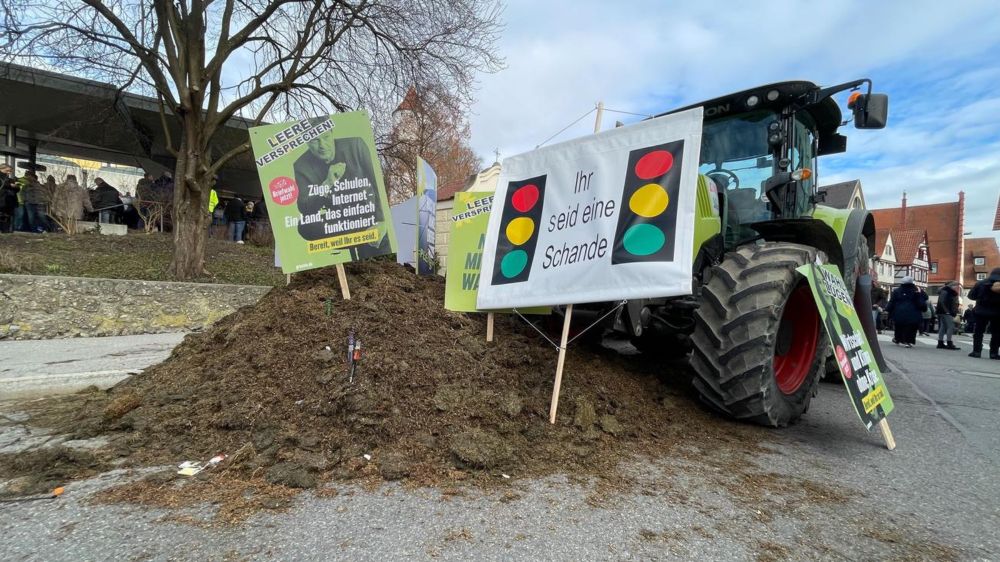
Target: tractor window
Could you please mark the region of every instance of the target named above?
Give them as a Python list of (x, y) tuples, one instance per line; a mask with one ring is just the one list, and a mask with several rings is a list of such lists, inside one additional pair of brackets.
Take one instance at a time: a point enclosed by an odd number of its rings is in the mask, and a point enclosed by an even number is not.
[(706, 122), (703, 129), (701, 157), (699, 173), (715, 176), (718, 183), (725, 184), (728, 191), (740, 189), (753, 189), (758, 200), (762, 197), (762, 183), (773, 174), (773, 157), (767, 141), (767, 125), (776, 119), (774, 113), (767, 111), (757, 111)]
[(804, 216), (812, 206), (811, 197), (814, 193), (815, 175), (817, 171), (815, 167), (815, 138), (812, 132), (812, 119), (806, 112), (800, 112), (794, 120), (793, 137), (790, 147), (791, 169), (796, 170), (804, 168), (810, 169), (813, 173), (810, 179), (799, 181), (796, 202), (795, 216)]

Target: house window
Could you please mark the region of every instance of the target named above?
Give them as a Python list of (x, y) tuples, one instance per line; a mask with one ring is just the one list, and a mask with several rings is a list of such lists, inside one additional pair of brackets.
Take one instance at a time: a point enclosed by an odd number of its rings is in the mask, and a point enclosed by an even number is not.
[(977, 273), (976, 276), (977, 281), (981, 281), (986, 279), (986, 273)]
[(934, 261), (936, 262), (931, 262), (930, 268), (930, 272), (933, 273), (938, 273), (938, 262)]
[(982, 266), (985, 265), (985, 257), (979, 256), (973, 257), (974, 265), (978, 266)]

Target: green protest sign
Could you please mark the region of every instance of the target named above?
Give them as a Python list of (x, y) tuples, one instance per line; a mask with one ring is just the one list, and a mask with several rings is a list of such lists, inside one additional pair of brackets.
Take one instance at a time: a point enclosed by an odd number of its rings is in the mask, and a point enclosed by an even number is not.
[(485, 235), (494, 194), (490, 192), (457, 192), (455, 196), (449, 236), (445, 301), (445, 308), (452, 311), (469, 312), (477, 311), (476, 304), (483, 250), (485, 243)]
[[(476, 306), (485, 237), (494, 195), (492, 192), (457, 192), (455, 196), (449, 236), (445, 302), (445, 309), (462, 312), (473, 312), (480, 311)], [(533, 307), (520, 310), (525, 314), (547, 314), (551, 312), (550, 307)], [(492, 312), (509, 312), (509, 309)]]
[(849, 294), (837, 267), (829, 264), (822, 265), (806, 264), (796, 270), (807, 278), (825, 327), (846, 387), (859, 417), (869, 431), (893, 410), (893, 404)]
[(367, 112), (360, 111), (250, 128), (250, 138), (283, 272), (290, 273), (337, 264), (396, 252), (396, 244), (382, 174), (374, 144), (373, 134)]

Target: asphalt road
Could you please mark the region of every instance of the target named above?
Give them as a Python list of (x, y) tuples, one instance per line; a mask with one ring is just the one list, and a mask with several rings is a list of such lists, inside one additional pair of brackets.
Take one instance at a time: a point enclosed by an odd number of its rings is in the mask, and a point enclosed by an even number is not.
[(40, 340), (0, 341), (0, 398), (25, 397), (75, 391), (91, 385), (103, 387), (112, 385), (126, 377), (166, 358), (170, 352), (184, 337), (184, 332), (162, 334), (110, 337)]
[[(92, 492), (131, 476), (115, 473), (68, 485), (66, 495), (55, 501), (0, 505), (0, 560), (185, 560), (190, 559), (375, 560), (398, 559), (572, 560), (593, 559), (803, 560), (807, 559), (1000, 560), (1000, 466), (997, 435), (1000, 419), (1000, 363), (932, 349), (932, 340), (913, 349), (885, 348), (895, 371), (885, 377), (897, 408), (889, 417), (898, 447), (887, 452), (877, 431), (868, 434), (860, 424), (841, 385), (825, 384), (801, 423), (781, 431), (762, 430), (767, 446), (740, 461), (795, 486), (767, 486), (764, 495), (744, 495), (745, 490), (765, 484), (753, 480), (723, 487), (725, 466), (696, 466), (680, 458), (626, 460), (638, 483), (595, 502), (595, 484), (562, 477), (544, 480), (512, 479), (508, 488), (489, 493), (471, 491), (456, 496), (389, 485), (373, 491), (342, 485), (336, 498), (303, 493), (287, 513), (260, 513), (241, 526), (227, 529), (176, 521), (177, 512), (126, 505), (97, 505), (89, 502)], [(17, 402), (0, 403), (0, 435), (18, 423)], [(179, 511), (193, 520), (209, 518), (215, 508), (209, 505)], [(716, 450), (724, 444), (691, 442), (684, 447)], [(800, 488), (812, 490), (813, 501), (803, 501)]]
[(972, 350), (971, 338), (963, 336), (956, 337), (956, 345), (962, 350), (954, 351), (936, 349), (937, 339), (918, 336), (918, 345), (909, 349), (891, 344), (891, 335), (887, 332), (880, 337), (882, 348), (904, 381), (914, 387), (918, 394), (932, 404), (943, 419), (947, 421), (974, 447), (982, 454), (1000, 463), (1000, 361), (986, 359), (987, 353), (983, 352), (984, 358), (972, 358), (967, 355)]

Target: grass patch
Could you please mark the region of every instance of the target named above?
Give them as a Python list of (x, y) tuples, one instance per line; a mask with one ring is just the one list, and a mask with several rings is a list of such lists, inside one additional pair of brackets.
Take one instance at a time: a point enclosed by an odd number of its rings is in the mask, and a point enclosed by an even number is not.
[[(165, 281), (173, 280), (167, 273), (173, 251), (173, 240), (170, 234), (130, 232), (127, 236), (104, 236), (92, 233), (72, 235), (58, 234), (39, 235), (19, 233), (0, 235), (0, 273), (6, 273)], [(274, 286), (284, 283), (284, 275), (273, 266), (273, 248), (238, 244), (210, 238), (206, 241), (206, 268), (210, 274), (192, 281), (200, 282)]]

